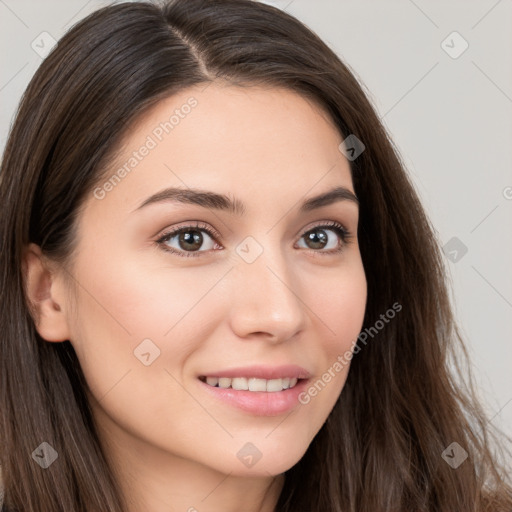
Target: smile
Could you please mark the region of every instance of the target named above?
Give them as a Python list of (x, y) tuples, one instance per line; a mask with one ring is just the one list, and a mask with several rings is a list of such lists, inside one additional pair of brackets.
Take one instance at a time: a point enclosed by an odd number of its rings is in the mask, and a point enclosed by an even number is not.
[(217, 387), (225, 389), (230, 389), (243, 391), (260, 392), (277, 392), (289, 389), (294, 388), (300, 379), (286, 377), (282, 378), (270, 379), (239, 377), (232, 378), (224, 377), (201, 377), (200, 380), (213, 387)]

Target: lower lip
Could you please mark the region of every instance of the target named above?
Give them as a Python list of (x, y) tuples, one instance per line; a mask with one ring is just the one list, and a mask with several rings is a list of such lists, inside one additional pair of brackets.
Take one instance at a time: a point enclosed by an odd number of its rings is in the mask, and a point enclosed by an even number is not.
[(308, 379), (299, 380), (293, 388), (274, 392), (255, 392), (243, 390), (235, 390), (231, 388), (223, 388), (211, 386), (200, 380), (199, 381), (205, 390), (213, 396), (231, 405), (249, 413), (260, 416), (276, 416), (290, 411), (299, 403), (298, 398), (300, 394), (307, 387)]

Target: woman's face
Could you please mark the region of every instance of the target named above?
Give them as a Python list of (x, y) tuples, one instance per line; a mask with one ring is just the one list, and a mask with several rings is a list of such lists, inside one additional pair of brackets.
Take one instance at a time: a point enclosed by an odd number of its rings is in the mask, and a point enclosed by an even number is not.
[[(346, 381), (349, 360), (343, 355), (352, 349), (362, 325), (366, 301), (366, 281), (357, 239), (358, 205), (350, 196), (354, 191), (348, 161), (338, 148), (343, 139), (322, 111), (295, 93), (281, 89), (239, 88), (214, 84), (189, 89), (158, 103), (131, 131), (105, 178), (87, 199), (78, 223), (78, 244), (71, 271), (77, 283), (76, 309), (66, 308), (70, 341), (75, 349), (90, 390), (95, 418), (111, 445), (140, 457), (180, 457), (225, 473), (240, 475), (279, 474), (296, 464), (329, 415)], [(309, 204), (310, 199), (337, 188), (340, 193)]]

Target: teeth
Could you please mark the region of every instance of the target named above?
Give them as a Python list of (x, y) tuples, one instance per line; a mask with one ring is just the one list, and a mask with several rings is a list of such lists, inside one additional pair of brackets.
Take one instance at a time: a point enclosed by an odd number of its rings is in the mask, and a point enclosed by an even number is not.
[(241, 378), (233, 378), (231, 383), (231, 387), (236, 390), (249, 390), (248, 379), (243, 377)]
[(271, 392), (279, 391), (283, 390), (282, 379), (271, 379), (273, 380), (268, 380), (266, 384), (266, 391)]
[(267, 391), (267, 382), (265, 379), (251, 378), (248, 381), (250, 391), (257, 391), (261, 392), (263, 391)]
[(218, 382), (219, 387), (223, 388), (227, 388), (231, 387), (231, 383), (232, 379), (228, 378), (219, 378), (219, 384)]
[(219, 379), (215, 377), (207, 377), (206, 381), (209, 385), (214, 386), (216, 386), (218, 383)]
[(219, 378), (215, 377), (207, 377), (205, 382), (209, 385), (215, 387), (217, 386), (224, 389), (231, 388), (237, 390), (247, 390), (255, 392), (276, 392), (292, 388), (297, 384), (298, 380), (297, 378), (284, 378), (265, 380), (267, 379), (238, 377), (236, 378), (227, 378), (223, 377)]

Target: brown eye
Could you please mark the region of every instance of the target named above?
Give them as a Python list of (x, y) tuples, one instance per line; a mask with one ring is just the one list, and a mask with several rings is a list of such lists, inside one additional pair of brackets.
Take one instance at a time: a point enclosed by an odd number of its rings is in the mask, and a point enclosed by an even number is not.
[(349, 232), (341, 225), (337, 223), (333, 223), (333, 224), (317, 226), (309, 230), (302, 236), (301, 240), (304, 239), (306, 244), (306, 248), (312, 249), (316, 252), (324, 252), (330, 254), (341, 250), (350, 237)]
[(325, 231), (319, 228), (315, 228), (314, 230), (305, 235), (305, 240), (310, 244), (309, 247), (315, 249), (323, 249), (328, 242), (328, 236)]
[(200, 248), (203, 243), (203, 236), (200, 230), (188, 230), (186, 231), (182, 231), (177, 235), (178, 239), (178, 243), (181, 249), (188, 250), (196, 251)]
[(208, 228), (200, 226), (185, 226), (164, 234), (157, 242), (166, 250), (181, 256), (199, 256), (201, 252), (206, 252), (215, 248), (215, 234)]

